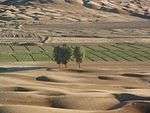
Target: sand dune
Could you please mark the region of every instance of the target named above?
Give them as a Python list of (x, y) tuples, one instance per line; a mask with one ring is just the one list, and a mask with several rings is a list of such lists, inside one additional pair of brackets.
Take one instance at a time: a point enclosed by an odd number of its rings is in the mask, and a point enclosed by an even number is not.
[[(149, 72), (149, 63), (141, 63), (134, 65), (134, 63), (115, 63), (114, 67), (114, 63), (90, 64), (83, 64), (83, 68), (80, 70), (76, 69), (71, 66), (70, 69), (60, 71), (55, 68), (53, 70), (53, 66), (56, 67), (55, 65), (40, 64), (40, 63), (36, 65), (40, 67), (44, 66), (45, 68), (26, 70), (8, 71), (10, 72), (4, 71), (0, 74), (0, 113), (127, 113), (150, 113), (150, 96), (149, 81), (150, 77)], [(19, 66), (25, 66), (22, 64), (12, 64), (8, 67), (13, 68)], [(36, 64), (30, 64), (26, 63), (27, 68), (29, 65), (31, 68)], [(7, 69), (8, 65), (3, 65)], [(47, 69), (46, 67), (50, 67), (52, 69)], [(116, 68), (118, 69), (116, 72)]]

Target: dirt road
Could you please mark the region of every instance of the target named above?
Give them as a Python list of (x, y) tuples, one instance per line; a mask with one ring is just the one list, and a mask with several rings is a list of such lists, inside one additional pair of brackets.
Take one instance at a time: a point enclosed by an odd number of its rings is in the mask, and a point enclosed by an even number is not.
[(43, 29), (50, 29), (55, 28), (70, 29), (89, 29), (87, 30), (94, 29), (98, 30), (101, 29), (122, 29), (126, 28), (133, 29), (148, 28), (150, 28), (150, 21), (134, 21), (132, 22), (104, 22), (88, 23), (81, 23), (75, 22), (77, 23), (58, 23), (54, 24), (40, 25), (41, 24), (27, 25), (28, 24), (24, 25), (25, 30), (26, 29), (28, 28)]

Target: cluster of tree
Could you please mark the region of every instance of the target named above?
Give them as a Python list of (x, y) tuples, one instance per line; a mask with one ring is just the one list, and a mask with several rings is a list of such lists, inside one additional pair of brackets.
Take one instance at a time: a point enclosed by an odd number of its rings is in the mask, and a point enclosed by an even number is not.
[(73, 49), (65, 44), (61, 46), (59, 46), (59, 45), (55, 47), (54, 46), (53, 55), (54, 61), (58, 64), (60, 69), (63, 67), (64, 64), (66, 69), (67, 67), (67, 63), (73, 58), (74, 58), (80, 69), (80, 65), (82, 62), (83, 56), (83, 52), (82, 52), (80, 47), (77, 46)]

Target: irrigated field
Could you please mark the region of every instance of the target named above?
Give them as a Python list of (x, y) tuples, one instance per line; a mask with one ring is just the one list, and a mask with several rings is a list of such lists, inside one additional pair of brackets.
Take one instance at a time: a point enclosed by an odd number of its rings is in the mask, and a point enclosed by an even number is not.
[[(105, 62), (112, 61), (146, 61), (150, 60), (150, 46), (149, 44), (139, 43), (117, 43), (113, 44), (107, 43), (103, 43), (105, 44), (86, 45), (80, 45), (83, 49), (85, 54), (84, 55), (84, 60), (89, 61), (107, 61)], [(52, 61), (52, 59), (53, 45), (33, 45), (35, 46), (27, 45), (19, 46), (21, 45), (0, 45), (0, 61), (23, 61)], [(72, 49), (74, 46), (75, 45), (72, 45)]]

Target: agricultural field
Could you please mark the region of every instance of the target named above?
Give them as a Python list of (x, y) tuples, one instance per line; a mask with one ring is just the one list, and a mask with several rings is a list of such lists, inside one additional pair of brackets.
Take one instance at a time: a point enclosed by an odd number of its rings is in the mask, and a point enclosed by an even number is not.
[[(150, 61), (150, 46), (149, 44), (139, 43), (105, 43), (101, 44), (95, 44), (87, 45), (89, 44), (83, 45), (80, 44), (84, 52), (84, 60), (87, 61), (101, 62), (118, 61), (127, 61), (134, 62), (139, 61), (143, 62), (146, 61)], [(53, 51), (53, 47), (54, 45), (47, 44), (43, 45), (18, 45), (6, 44), (8, 45), (1, 44), (0, 47), (0, 62), (12, 62), (31, 61), (52, 61)], [(74, 45), (70, 45), (73, 49), (75, 45), (75, 44)]]

